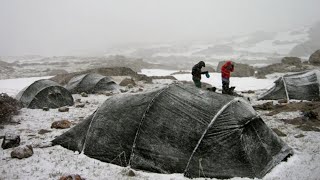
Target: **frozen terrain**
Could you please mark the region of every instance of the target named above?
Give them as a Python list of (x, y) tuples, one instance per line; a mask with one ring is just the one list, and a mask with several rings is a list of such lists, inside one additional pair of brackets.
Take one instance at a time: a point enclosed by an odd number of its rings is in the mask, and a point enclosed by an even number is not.
[[(51, 140), (67, 130), (59, 130), (50, 128), (52, 122), (59, 120), (66, 119), (71, 121), (73, 126), (94, 112), (108, 97), (104, 95), (89, 95), (89, 97), (82, 97), (79, 95), (74, 95), (74, 99), (81, 99), (82, 102), (87, 102), (85, 108), (70, 107), (70, 112), (60, 112), (56, 109), (50, 109), (50, 111), (23, 108), (20, 114), (14, 117), (14, 122), (9, 124), (3, 125), (0, 129), (0, 136), (10, 131), (14, 131), (20, 134), (21, 138), (21, 144), (31, 144), (34, 148), (34, 155), (26, 159), (12, 159), (10, 156), (12, 149), (0, 150), (0, 179), (21, 179), (25, 180), (30, 179), (58, 179), (63, 175), (74, 174), (78, 174), (87, 179), (106, 179), (110, 180), (125, 179), (139, 179), (162, 180), (166, 179), (179, 180), (189, 179), (180, 174), (158, 174), (134, 170), (136, 175), (133, 177), (126, 176), (129, 169), (92, 159), (79, 153), (75, 153), (60, 146), (47, 147)], [(272, 116), (266, 116), (267, 111), (261, 111), (260, 114), (269, 127), (279, 129), (288, 135), (280, 138), (294, 149), (294, 155), (289, 158), (287, 162), (282, 162), (271, 170), (263, 179), (270, 180), (280, 179), (291, 180), (315, 180), (320, 178), (320, 133), (311, 131), (307, 132), (299, 130), (292, 125), (285, 124), (279, 119), (287, 119), (301, 116), (301, 112), (285, 112)], [(237, 91), (258, 90), (255, 94), (242, 94), (251, 97), (251, 104), (258, 104), (263, 103), (255, 99), (258, 94), (271, 86), (275, 76), (270, 76), (270, 79), (256, 79), (252, 77), (244, 78), (231, 78), (231, 85), (236, 87)], [(0, 80), (0, 92), (8, 93), (12, 96), (16, 95), (24, 86), (31, 84), (35, 80), (48, 77), (35, 78)], [(171, 81), (158, 80), (153, 84), (139, 84), (147, 91), (152, 89), (173, 82)], [(203, 81), (220, 88), (220, 78), (218, 73), (213, 73), (209, 79), (203, 78)], [(169, 75), (176, 71), (154, 70), (146, 69), (141, 72), (150, 75)], [(191, 74), (173, 75), (179, 80), (191, 80)], [(51, 132), (42, 135), (37, 133), (42, 129), (50, 130)], [(248, 180), (249, 178), (234, 177), (233, 180)], [(300, 133), (306, 136), (299, 138), (294, 137)], [(207, 178), (195, 178), (198, 179), (209, 179)]]

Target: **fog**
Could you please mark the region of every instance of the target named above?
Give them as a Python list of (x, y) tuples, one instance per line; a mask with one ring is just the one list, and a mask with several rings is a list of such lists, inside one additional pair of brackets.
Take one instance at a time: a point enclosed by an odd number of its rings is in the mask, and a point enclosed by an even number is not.
[(320, 19), (320, 0), (191, 0), (84, 0), (0, 0), (0, 56), (33, 54), (44, 55), (69, 55), (102, 53), (107, 48), (121, 45), (138, 43), (212, 41), (217, 38), (226, 37), (253, 32), (258, 30), (269, 31), (278, 31), (312, 24)]

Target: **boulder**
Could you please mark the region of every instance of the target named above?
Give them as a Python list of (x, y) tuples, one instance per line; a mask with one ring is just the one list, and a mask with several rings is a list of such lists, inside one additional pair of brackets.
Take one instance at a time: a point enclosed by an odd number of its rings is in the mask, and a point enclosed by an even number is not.
[(310, 64), (318, 66), (320, 66), (320, 50), (318, 50), (312, 54), (309, 59)]
[(285, 57), (280, 61), (284, 64), (293, 65), (300, 65), (301, 63), (301, 59), (297, 57)]
[(43, 111), (49, 111), (49, 107), (43, 107)]
[(11, 157), (13, 158), (24, 159), (22, 158), (27, 158), (33, 155), (33, 149), (31, 145), (26, 145), (26, 146), (14, 148), (14, 149), (11, 153)]
[(71, 175), (67, 175), (60, 177), (60, 179), (58, 180), (86, 180), (83, 178), (81, 178), (81, 176), (77, 174), (73, 174)]
[(68, 112), (69, 110), (69, 108), (67, 107), (61, 107), (57, 110), (60, 112)]
[(88, 97), (88, 94), (86, 92), (82, 92), (80, 95), (83, 97)]
[(128, 86), (130, 84), (134, 86), (136, 85), (135, 81), (131, 78), (125, 78), (125, 79), (121, 81), (119, 85), (122, 86)]
[(109, 91), (104, 93), (106, 94), (104, 95), (108, 96), (112, 96), (113, 94), (113, 92), (111, 91)]
[(83, 108), (85, 105), (85, 103), (78, 103), (74, 106), (77, 108)]
[(134, 87), (132, 84), (128, 84), (127, 87), (130, 89)]
[(268, 102), (267, 102), (260, 105), (255, 105), (252, 107), (256, 110), (273, 110), (274, 109), (274, 105), (272, 101)]
[[(249, 65), (246, 64), (236, 63), (234, 61), (233, 65), (234, 63), (234, 72), (231, 73), (231, 76), (234, 77), (247, 77), (254, 76), (255, 71), (253, 67)], [(222, 65), (227, 61), (220, 61), (217, 68), (217, 72), (221, 73), (221, 69)]]
[(52, 123), (51, 128), (59, 129), (63, 129), (70, 128), (71, 126), (71, 122), (67, 120), (59, 120), (61, 121), (56, 121)]
[(4, 149), (6, 149), (16, 147), (20, 145), (20, 136), (11, 132), (9, 132), (5, 134), (1, 147)]

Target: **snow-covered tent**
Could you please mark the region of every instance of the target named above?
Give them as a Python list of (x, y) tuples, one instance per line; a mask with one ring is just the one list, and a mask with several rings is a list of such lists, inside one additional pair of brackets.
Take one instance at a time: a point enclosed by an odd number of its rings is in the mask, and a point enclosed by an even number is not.
[(320, 71), (318, 70), (314, 70), (312, 71), (311, 71), (296, 73), (288, 75), (285, 75), (281, 77), (274, 82), (275, 84), (273, 87), (263, 94), (257, 99), (261, 100), (275, 100), (284, 99), (291, 100), (289, 99), (304, 100), (319, 100), (320, 98), (319, 94), (320, 76)]
[(119, 91), (119, 86), (109, 77), (104, 76), (99, 74), (91, 73), (89, 74), (85, 74), (77, 76), (76, 76), (69, 81), (66, 87), (71, 93), (79, 93), (83, 92), (90, 93), (94, 93), (106, 91)]
[(263, 121), (249, 104), (244, 99), (202, 90), (191, 85), (183, 85), (175, 84), (149, 92), (114, 96), (105, 101), (92, 115), (68, 131), (53, 140), (53, 145), (60, 145), (71, 150), (81, 152), (90, 157), (122, 166), (130, 166), (131, 168), (161, 173), (183, 173), (189, 177), (219, 177), (223, 178), (234, 177), (262, 177), (276, 165), (292, 153), (292, 149), (285, 144)]
[(71, 93), (66, 89), (55, 82), (47, 79), (44, 79), (36, 81), (29, 86), (20, 91), (16, 97), (16, 99), (20, 101), (24, 107), (35, 109), (36, 108), (44, 108), (42, 107), (56, 108), (69, 105), (73, 105), (74, 102)]

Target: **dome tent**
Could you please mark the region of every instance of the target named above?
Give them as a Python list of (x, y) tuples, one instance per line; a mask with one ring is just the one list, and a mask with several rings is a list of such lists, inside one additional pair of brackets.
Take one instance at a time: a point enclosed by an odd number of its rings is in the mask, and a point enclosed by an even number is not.
[(320, 98), (320, 93), (319, 95), (320, 87), (319, 89), (320, 81), (320, 71), (318, 70), (312, 70), (314, 71), (309, 71), (291, 74), (289, 75), (285, 75), (279, 78), (275, 81), (275, 85), (265, 93), (258, 97), (259, 100), (275, 100), (284, 99), (291, 100), (289, 99), (304, 100), (319, 100)]
[(69, 105), (69, 106), (73, 105), (73, 98), (70, 92), (66, 89), (55, 82), (47, 79), (44, 79), (36, 81), (29, 86), (20, 91), (16, 97), (16, 99), (20, 101), (24, 107), (31, 108), (33, 109), (46, 107), (53, 108), (58, 108), (60, 107)]
[(118, 91), (119, 89), (118, 85), (109, 77), (104, 76), (99, 74), (92, 73), (88, 74), (85, 74), (73, 77), (68, 83), (66, 87), (72, 94), (85, 92), (88, 93), (94, 93), (106, 91)]
[(261, 178), (276, 165), (292, 153), (292, 149), (288, 146), (270, 129), (266, 125), (249, 104), (242, 99), (202, 90), (190, 85), (181, 85), (176, 84), (153, 91), (139, 94), (117, 95), (110, 98), (85, 120), (52, 141), (54, 145), (60, 145), (71, 150), (81, 152), (90, 157), (122, 166), (129, 166), (138, 169), (161, 173), (183, 173), (189, 177), (257, 177)]

